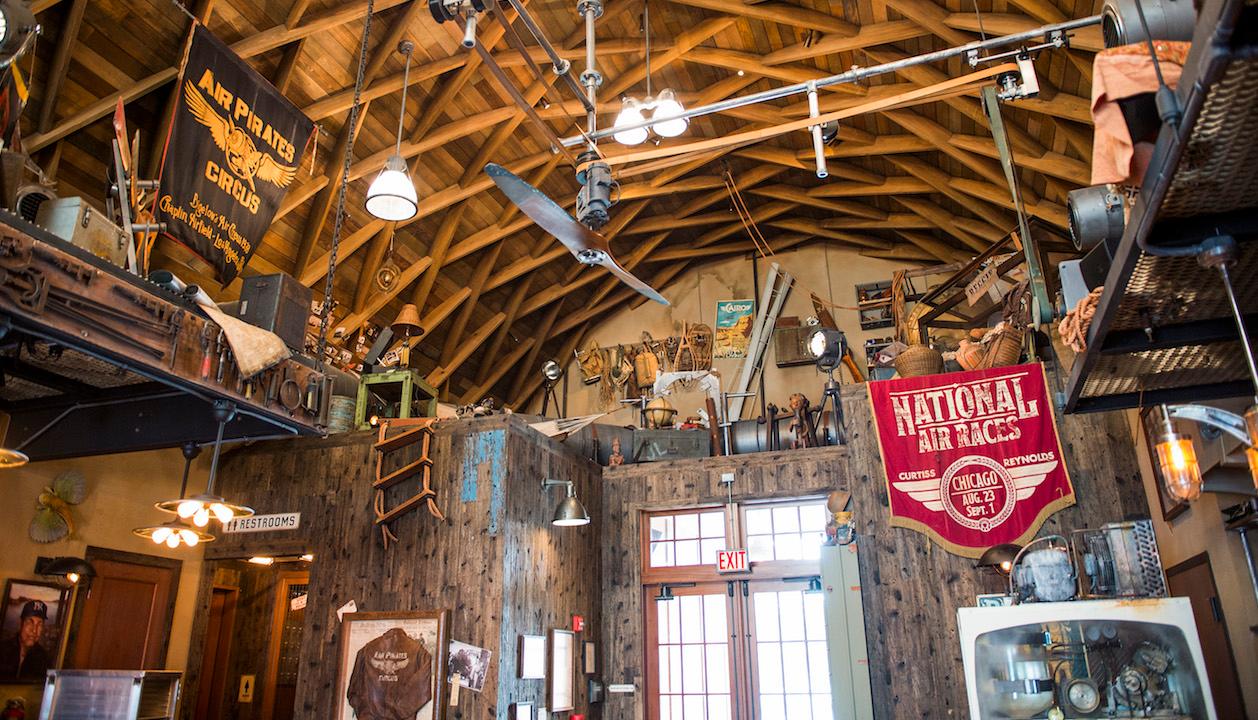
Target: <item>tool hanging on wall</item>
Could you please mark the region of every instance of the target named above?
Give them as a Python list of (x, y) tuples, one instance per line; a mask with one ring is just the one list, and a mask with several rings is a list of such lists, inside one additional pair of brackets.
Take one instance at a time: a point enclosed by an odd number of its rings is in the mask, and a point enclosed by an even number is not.
[[(413, 509), (422, 502), (426, 502), (429, 513), (440, 521), (446, 518), (436, 504), (437, 493), (431, 487), (432, 460), (430, 456), (435, 418), (428, 418), (423, 420), (382, 422), (378, 431), (378, 441), (372, 446), (376, 456), (376, 465), (373, 486), (375, 493), (374, 499), (375, 525), (380, 528), (383, 546), (387, 550), (391, 542), (397, 542), (398, 538), (391, 530), (390, 523)], [(386, 491), (391, 487), (411, 477), (418, 472), (420, 476), (420, 488), (418, 492), (393, 508), (387, 508)], [(412, 445), (420, 442), (420, 458), (386, 474), (383, 470), (385, 455)], [(410, 428), (392, 437), (386, 437), (390, 425), (399, 425)]]

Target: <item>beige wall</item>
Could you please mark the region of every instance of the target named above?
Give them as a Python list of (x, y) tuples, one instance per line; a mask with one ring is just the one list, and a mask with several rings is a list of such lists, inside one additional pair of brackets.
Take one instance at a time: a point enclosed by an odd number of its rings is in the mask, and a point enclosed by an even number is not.
[[(1140, 426), (1138, 412), (1130, 411), (1128, 415), (1158, 541), (1164, 567), (1170, 567), (1204, 552), (1208, 552), (1236, 663), (1247, 710), (1251, 717), (1258, 717), (1258, 651), (1258, 635), (1249, 629), (1258, 624), (1258, 601), (1255, 597), (1239, 537), (1224, 530), (1220, 509), (1244, 501), (1241, 496), (1206, 493), (1169, 524), (1163, 521), (1150, 459)], [(1250, 537), (1251, 548), (1258, 552), (1258, 540)]]
[[(683, 322), (715, 324), (716, 302), (754, 297), (751, 260), (738, 258), (708, 265), (686, 274), (662, 292), (673, 304), (669, 308), (650, 301), (635, 309), (626, 309), (601, 322), (588, 333), (581, 347), (587, 347), (592, 337), (600, 347), (639, 342), (644, 330), (657, 339), (680, 333)], [(855, 284), (889, 280), (894, 271), (905, 267), (905, 263), (877, 260), (823, 244), (815, 244), (777, 254), (774, 260), (797, 279), (781, 315), (805, 318), (814, 314), (809, 292), (849, 308), (856, 305)], [(778, 369), (771, 343), (764, 362), (767, 400), (785, 408), (790, 393), (802, 392), (815, 404), (819, 402), (825, 377), (811, 365)], [(609, 409), (600, 407), (597, 386), (583, 386), (576, 364), (569, 364), (568, 415), (573, 416)], [(856, 310), (830, 309), (860, 362), (865, 339), (892, 336), (892, 327), (861, 331)], [(701, 393), (687, 393), (670, 397), (681, 419), (696, 414), (705, 401)], [(743, 360), (714, 360), (714, 369), (721, 374), (723, 389), (734, 384)], [(637, 421), (633, 410), (623, 410), (605, 422), (626, 424)], [(749, 400), (744, 407), (744, 417), (755, 417), (760, 404)], [(757, 264), (762, 285), (771, 262), (760, 258)], [(531, 410), (540, 409), (540, 399)], [(843, 371), (844, 383), (851, 378)]]
[[(196, 592), (201, 572), (202, 548), (172, 550), (132, 535), (131, 529), (164, 521), (168, 517), (154, 509), (152, 503), (178, 495), (184, 461), (179, 449), (114, 455), (30, 464), (17, 469), (5, 470), (0, 477), (0, 504), (12, 517), (0, 548), (0, 579), (36, 579), (33, 570), (37, 556), (82, 556), (88, 545), (183, 560), (180, 581), (165, 667), (183, 670), (187, 657)], [(72, 536), (52, 544), (39, 544), (30, 540), (26, 532), (40, 491), (62, 470), (77, 469), (88, 479), (87, 500), (71, 509), (77, 528)], [(0, 708), (6, 699), (17, 696), (26, 698), (28, 717), (37, 717), (41, 687), (29, 686), (0, 686)], [(205, 478), (205, 470), (195, 465), (190, 483), (196, 491)]]

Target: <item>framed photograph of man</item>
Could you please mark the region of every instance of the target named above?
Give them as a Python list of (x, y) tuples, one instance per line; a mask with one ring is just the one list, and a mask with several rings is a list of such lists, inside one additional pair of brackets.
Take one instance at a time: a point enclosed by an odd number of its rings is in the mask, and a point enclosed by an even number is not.
[(364, 718), (403, 718), (407, 720), (441, 720), (444, 716), (446, 685), (443, 669), (448, 665), (447, 610), (430, 611), (346, 613), (342, 618), (337, 682), (339, 703), (334, 716), (336, 720), (354, 720)]
[(3, 601), (0, 605), (0, 683), (43, 683), (48, 669), (54, 668), (64, 624), (64, 616), (69, 591), (59, 584), (40, 581), (11, 579), (6, 582)]

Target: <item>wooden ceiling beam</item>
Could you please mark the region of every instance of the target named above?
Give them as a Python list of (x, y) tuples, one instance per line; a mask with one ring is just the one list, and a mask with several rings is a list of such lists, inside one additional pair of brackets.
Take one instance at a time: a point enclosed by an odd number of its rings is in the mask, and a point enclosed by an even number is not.
[(722, 13), (727, 13), (761, 21), (818, 31), (826, 34), (847, 37), (855, 36), (858, 32), (858, 27), (844, 20), (820, 11), (784, 2), (773, 1), (752, 3), (746, 3), (739, 0), (669, 0), (675, 3)]
[[(828, 77), (829, 73), (812, 66), (784, 63), (770, 65), (763, 62), (761, 56), (755, 54), (733, 50), (700, 46), (692, 48), (682, 56), (683, 60), (711, 67), (756, 74), (760, 76), (791, 83), (807, 82)], [(864, 86), (854, 83), (845, 83), (827, 86), (821, 89), (848, 95), (864, 96), (866, 91)]]
[[(83, 128), (112, 113), (119, 97), (126, 105), (169, 82), (177, 76), (177, 67), (173, 66), (136, 80), (133, 84), (96, 101), (42, 133), (36, 133), (24, 139), (24, 149), (32, 153)], [(242, 58), (246, 59), (314, 34), (325, 32), (363, 17), (367, 8), (367, 0), (353, 0), (317, 14), (296, 28), (277, 25), (234, 43), (229, 47)], [(378, 12), (398, 5), (408, 0), (375, 0), (375, 9)]]
[[(953, 31), (963, 30), (979, 34), (981, 28), (990, 38), (1030, 31), (1039, 28), (1044, 23), (1030, 16), (1021, 14), (983, 13), (981, 20), (972, 12), (946, 13), (941, 14), (942, 24)], [(1071, 48), (1095, 53), (1105, 49), (1100, 26), (1091, 26), (1072, 31), (1070, 40)], [(888, 4), (895, 6), (906, 0), (889, 0)], [(912, 2), (928, 2), (931, 0), (908, 0)], [(968, 37), (958, 33), (957, 37)]]
[[(493, 367), (493, 361), (497, 356), (509, 336), (524, 300), (528, 296), (534, 279), (534, 275), (528, 275), (513, 286), (510, 296), (503, 310), (506, 316), (503, 323), (494, 334), (487, 351), (482, 354), (475, 380), (477, 384), (483, 383)], [(535, 242), (529, 255), (535, 255), (545, 250), (553, 240), (547, 236)], [(539, 344), (543, 341), (543, 337), (538, 339)]]
[[(723, 16), (707, 20), (676, 35), (671, 48), (661, 53), (652, 53), (651, 72), (657, 72), (668, 65), (680, 59), (693, 48), (732, 26), (738, 19), (732, 16)], [(600, 92), (609, 104), (647, 76), (646, 62), (641, 62), (623, 72), (613, 81), (603, 87)]]
[(450, 362), (433, 370), (425, 380), (434, 387), (440, 388), (458, 369), (505, 319), (505, 313), (497, 312), (476, 330), (474, 334), (456, 351)]
[[(371, 296), (362, 310), (352, 312), (334, 326), (344, 330), (343, 334), (346, 338), (379, 312), (384, 309), (396, 294), (396, 292), (387, 293), (381, 291)], [(406, 287), (431, 265), (431, 258), (424, 257), (402, 269), (394, 287)]]
[[(759, 144), (738, 149), (732, 152), (733, 155), (815, 173), (814, 165), (801, 159), (797, 151), (763, 144)], [(858, 182), (869, 183), (881, 182), (882, 177), (851, 163), (827, 163), (831, 177), (842, 178)], [(828, 159), (831, 148), (827, 148)]]
[(949, 44), (955, 46), (965, 44), (973, 40), (968, 34), (961, 32), (946, 23), (951, 16), (947, 9), (930, 0), (885, 0), (887, 5), (922, 27), (926, 28)]
[(763, 196), (829, 211), (838, 214), (844, 214), (873, 219), (884, 219), (887, 214), (876, 207), (864, 203), (829, 199), (813, 196), (810, 191), (797, 186), (781, 184), (775, 184), (755, 188), (751, 190), (752, 194)]
[[(998, 204), (1010, 210), (1014, 209), (1013, 199), (1006, 188), (980, 181), (961, 178), (950, 178), (949, 186), (969, 196)], [(1024, 202), (1024, 206), (1028, 214), (1046, 221), (1060, 228), (1068, 229), (1069, 225), (1067, 209), (1063, 206), (1042, 199), (1035, 203)]]
[(980, 176), (991, 182), (1000, 184), (1005, 182), (1004, 173), (998, 164), (962, 151), (950, 142), (953, 136), (951, 131), (935, 122), (909, 109), (901, 109), (881, 113), (906, 130), (932, 145)]
[[(692, 248), (678, 247), (652, 253), (647, 262), (661, 262), (685, 259), (698, 259), (720, 255), (739, 254), (752, 254), (760, 252), (760, 246), (749, 240), (718, 244), (702, 248)], [(813, 239), (816, 237), (806, 233), (784, 234), (769, 239), (769, 248), (774, 252), (781, 252)]]
[(376, 276), (392, 242), (396, 226), (395, 223), (389, 222), (371, 240), (368, 249), (367, 255), (362, 264), (358, 279), (354, 286), (354, 297), (352, 307), (353, 312), (359, 312), (365, 307), (371, 290), (375, 284)]
[(61, 84), (64, 82), (77, 41), (82, 21), (88, 0), (73, 0), (58, 30), (58, 37), (51, 64), (43, 83), (43, 96), (36, 124), (36, 132), (45, 132), (52, 122)]
[[(1012, 106), (1019, 109), (1065, 120), (1091, 125), (1092, 119), (1090, 101), (1086, 98), (1059, 91), (1052, 99), (1042, 98), (1026, 98), (1013, 101)], [(974, 90), (966, 93), (978, 97), (980, 90)]]
[(891, 212), (886, 219), (878, 221), (861, 218), (851, 218), (847, 217), (823, 219), (820, 224), (825, 228), (839, 230), (845, 230), (862, 229), (866, 230), (899, 229), (935, 229), (934, 225), (917, 214), (910, 212), (903, 213)]
[(490, 391), (503, 377), (510, 370), (517, 367), (527, 367), (520, 364), (526, 354), (531, 354), (532, 350), (536, 349), (540, 350), (541, 344), (536, 337), (530, 335), (524, 337), (505, 357), (499, 358), (495, 356), (489, 359), (494, 361), (486, 364), (489, 369), (489, 374), (466, 392), (459, 399), (459, 404), (464, 405), (475, 403), (488, 396)]
[[(537, 360), (542, 348), (542, 343), (534, 343), (523, 361), (518, 363), (516, 375), (508, 395), (515, 395), (519, 393), (530, 378), (540, 374), (537, 364)], [(555, 303), (545, 315), (535, 329), (536, 337), (545, 338), (550, 336), (566, 300), (566, 298)]]
[[(895, 165), (906, 172), (928, 183), (936, 191), (948, 197), (960, 206), (981, 217), (993, 226), (1001, 228), (1012, 227), (1017, 219), (1001, 210), (996, 210), (989, 204), (975, 204), (972, 197), (966, 195), (950, 185), (951, 176), (935, 165), (915, 157), (907, 156), (896, 156), (888, 159)], [(995, 199), (982, 198), (995, 205)]]
[(967, 262), (973, 257), (973, 253), (963, 251), (931, 235), (904, 229), (898, 229), (894, 231), (924, 252), (938, 260), (945, 263), (960, 262)]
[(916, 178), (900, 176), (890, 176), (885, 178), (884, 182), (877, 184), (846, 182), (840, 183), (827, 183), (809, 190), (811, 196), (824, 198), (847, 197), (891, 196), (907, 194), (924, 194), (933, 192), (933, 188), (927, 183)]
[(983, 251), (989, 244), (975, 238), (969, 231), (961, 229), (958, 222), (958, 218), (936, 204), (926, 199), (916, 197), (899, 196), (892, 198), (907, 209), (925, 219), (933, 225), (977, 252)]
[[(1047, 152), (1040, 157), (1020, 156), (1015, 154), (1014, 159), (1015, 166), (1029, 168), (1042, 174), (1061, 179), (1072, 185), (1081, 187), (1090, 184), (1090, 167), (1083, 162), (1059, 153)], [(992, 140), (978, 136), (955, 134), (949, 138), (950, 145), (969, 152), (993, 158), (999, 158), (999, 154)]]
[(877, 259), (911, 263), (922, 265), (937, 263), (936, 258), (929, 253), (919, 250), (916, 246), (902, 244), (887, 250), (860, 250), (858, 255)]
[[(1009, 4), (1017, 8), (1038, 22), (1044, 24), (1056, 24), (1066, 22), (1069, 17), (1051, 0), (1011, 0)], [(1091, 59), (1082, 57), (1076, 52), (1066, 51), (1066, 58), (1081, 74), (1087, 83), (1091, 84), (1092, 76), (1092, 66)]]
[(280, 93), (287, 96), (290, 88), (292, 79), (308, 39), (304, 38), (286, 46), (273, 78), (273, 84)]
[(862, 25), (854, 35), (846, 36), (831, 34), (809, 44), (803, 42), (774, 51), (761, 57), (761, 62), (771, 65), (833, 55), (891, 43), (895, 43), (932, 35), (930, 31), (917, 23), (910, 20), (891, 21)]
[(793, 232), (820, 237), (845, 243), (858, 247), (884, 250), (892, 247), (891, 243), (882, 240), (849, 233), (838, 232), (811, 218), (791, 218), (793, 219), (777, 220), (770, 223), (772, 226)]
[[(589, 327), (588, 323), (570, 331), (560, 350), (554, 357), (560, 358), (561, 362), (565, 359), (573, 356), (575, 349), (584, 338)], [(507, 406), (513, 408), (522, 408), (524, 403), (541, 387), (542, 377), (540, 373), (536, 373), (528, 382), (520, 394), (508, 402)], [(552, 338), (539, 338), (539, 343), (544, 343)], [(558, 337), (553, 332), (551, 337)]]

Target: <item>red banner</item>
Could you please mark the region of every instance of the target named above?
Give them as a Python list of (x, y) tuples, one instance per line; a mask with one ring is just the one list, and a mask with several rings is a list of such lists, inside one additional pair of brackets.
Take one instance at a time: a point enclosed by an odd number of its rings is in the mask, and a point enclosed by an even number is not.
[(1074, 493), (1064, 463), (1042, 364), (1030, 364), (867, 383), (888, 485), (892, 525), (916, 530), (929, 536), (952, 553), (977, 558), (986, 548), (1003, 543), (1026, 544), (1050, 515), (1074, 503)]

